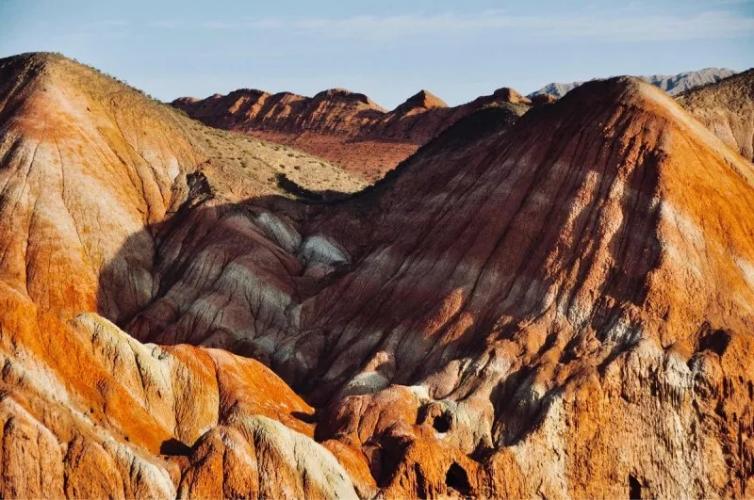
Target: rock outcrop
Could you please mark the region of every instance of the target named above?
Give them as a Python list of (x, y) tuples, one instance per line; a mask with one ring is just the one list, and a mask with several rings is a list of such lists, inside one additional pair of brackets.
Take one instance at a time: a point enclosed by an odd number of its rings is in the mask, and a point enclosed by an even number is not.
[[(238, 135), (214, 132), (112, 80), (56, 55), (27, 55), (0, 61), (3, 85), (0, 106), (0, 242), (0, 418), (3, 424), (0, 491), (3, 497), (61, 496), (80, 497), (440, 497), (713, 497), (754, 495), (753, 389), (754, 263), (754, 168), (659, 89), (629, 77), (587, 83), (552, 104), (537, 106), (520, 119), (515, 105), (484, 106), (456, 120), (375, 185), (348, 197), (307, 199), (325, 190), (357, 185), (329, 164), (287, 182), (298, 190), (284, 189), (274, 180), (300, 158)], [(366, 98), (338, 91), (323, 101), (375, 111)], [(423, 113), (446, 109), (425, 94), (414, 102), (437, 105)], [(509, 90), (489, 99), (516, 97)]]
[(706, 126), (725, 143), (749, 160), (754, 160), (754, 68), (715, 83), (696, 88), (679, 96), (679, 101), (686, 110)]
[(245, 132), (251, 136), (293, 146), (327, 159), (371, 181), (375, 181), (449, 126), (464, 117), (489, 106), (503, 106), (521, 116), (528, 108), (531, 102), (514, 90), (503, 88), (488, 96), (484, 96), (461, 106), (449, 107), (439, 98), (426, 90), (422, 90), (391, 111), (386, 111), (363, 95), (340, 89), (333, 89), (321, 92), (311, 98), (288, 93), (271, 94), (258, 90), (240, 89), (225, 95), (214, 95), (205, 99), (177, 98), (172, 104), (194, 118), (214, 127)]

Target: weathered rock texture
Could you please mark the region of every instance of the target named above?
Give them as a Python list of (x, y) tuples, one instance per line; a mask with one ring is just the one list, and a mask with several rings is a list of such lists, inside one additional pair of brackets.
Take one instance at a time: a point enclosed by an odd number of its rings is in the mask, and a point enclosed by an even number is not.
[[(754, 168), (660, 90), (631, 77), (590, 82), (553, 104), (533, 109), (521, 118), (506, 106), (484, 108), (451, 125), (376, 185), (343, 200), (307, 203), (256, 174), (263, 162), (246, 172), (221, 157), (207, 164), (206, 129), (106, 78), (62, 58), (36, 55), (1, 61), (3, 75), (18, 75), (16, 87), (3, 88), (1, 168), (0, 354), (3, 358), (0, 416), (3, 420), (1, 496), (382, 497), (713, 497), (754, 495), (753, 385), (754, 265)], [(324, 187), (295, 184), (309, 198)]]
[[(673, 75), (655, 75), (643, 76), (637, 77), (664, 90), (671, 95), (678, 95), (697, 87), (714, 83), (726, 78), (735, 74), (735, 71), (724, 68), (705, 68), (700, 70), (685, 72)], [(585, 83), (581, 81), (580, 82), (562, 83), (550, 83), (528, 96), (532, 99), (539, 95), (547, 94), (555, 96), (557, 98), (561, 97), (571, 90)]]
[(272, 95), (260, 90), (240, 89), (225, 95), (217, 94), (201, 100), (190, 98), (177, 98), (172, 104), (194, 118), (214, 127), (245, 132), (251, 136), (293, 146), (339, 164), (369, 180), (377, 180), (450, 125), (474, 112), (489, 106), (503, 106), (519, 115), (524, 114), (531, 102), (510, 88), (501, 88), (491, 95), (482, 97), (461, 106), (449, 107), (440, 99), (426, 90), (422, 90), (391, 111), (386, 111), (364, 95), (341, 89), (332, 89), (321, 92), (311, 98), (285, 92)]
[(679, 101), (686, 110), (704, 124), (727, 145), (740, 152), (742, 156), (754, 161), (754, 68), (715, 83), (703, 86), (680, 95)]

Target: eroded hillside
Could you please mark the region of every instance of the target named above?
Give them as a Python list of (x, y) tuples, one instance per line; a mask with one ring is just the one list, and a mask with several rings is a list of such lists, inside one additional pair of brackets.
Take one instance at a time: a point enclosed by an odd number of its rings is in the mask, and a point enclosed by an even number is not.
[[(439, 497), (745, 496), (752, 494), (752, 367), (754, 220), (744, 217), (754, 206), (754, 169), (659, 89), (628, 77), (592, 82), (522, 116), (505, 106), (485, 108), (456, 121), (377, 184), (357, 194), (306, 201), (279, 187), (276, 174), (293, 171), (302, 153), (276, 156), (285, 168), (265, 159), (275, 146), (214, 133), (104, 76), (56, 56), (35, 54), (2, 61), (3, 88), (0, 221), (4, 244), (0, 261), (3, 451), (2, 496), (194, 496)], [(310, 200), (313, 192), (356, 188), (345, 173), (330, 185), (334, 167), (312, 161), (322, 179), (295, 178), (295, 192)]]
[(501, 107), (520, 116), (530, 107), (531, 101), (510, 88), (501, 88), (491, 94), (459, 106), (448, 107), (442, 100), (425, 90), (420, 91), (392, 110), (386, 111), (363, 94), (337, 89), (323, 91), (310, 98), (286, 92), (273, 94), (258, 90), (240, 89), (225, 95), (214, 95), (203, 99), (181, 98), (174, 101), (173, 105), (206, 124), (223, 129), (240, 131), (251, 136), (293, 146), (325, 158), (372, 182), (378, 180), (422, 146), (459, 120), (479, 110), (490, 107)]

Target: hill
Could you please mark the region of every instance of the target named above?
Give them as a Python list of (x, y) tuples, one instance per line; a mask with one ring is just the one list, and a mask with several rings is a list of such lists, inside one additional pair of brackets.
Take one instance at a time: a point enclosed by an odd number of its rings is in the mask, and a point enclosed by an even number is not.
[[(351, 186), (348, 174), (297, 151), (204, 127), (112, 78), (55, 54), (29, 54), (0, 60), (0, 339), (0, 359), (4, 367), (0, 387), (0, 420), (3, 426), (2, 497), (175, 497), (189, 448), (201, 438), (208, 447), (216, 439), (239, 440), (239, 431), (225, 427), (231, 421), (262, 439), (279, 443), (272, 448), (245, 444), (244, 452), (269, 465), (256, 469), (262, 477), (245, 475), (244, 486), (265, 495), (275, 494), (273, 477), (291, 476), (287, 487), (297, 495), (354, 496), (352, 485), (331, 454), (308, 438), (314, 428), (292, 414), (309, 415), (312, 409), (261, 363), (190, 345), (167, 348), (139, 344), (96, 311), (108, 311), (113, 317), (138, 311), (159, 287), (151, 272), (159, 253), (159, 240), (142, 232), (146, 226), (163, 224), (206, 199), (230, 202), (250, 196), (292, 197), (278, 188), (274, 175), (310, 168), (297, 179), (315, 189), (324, 186), (340, 189)], [(123, 286), (100, 288), (100, 277), (107, 267), (111, 284), (124, 277)], [(308, 468), (306, 483), (296, 467)], [(274, 394), (274, 401), (265, 401), (264, 394)]]

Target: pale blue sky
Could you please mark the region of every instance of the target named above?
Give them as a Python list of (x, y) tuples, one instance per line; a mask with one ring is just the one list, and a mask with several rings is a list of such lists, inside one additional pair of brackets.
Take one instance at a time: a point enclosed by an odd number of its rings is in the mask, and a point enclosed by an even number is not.
[(329, 87), (343, 87), (366, 93), (385, 107), (393, 107), (421, 88), (427, 88), (453, 105), (508, 85), (526, 94), (551, 81), (568, 81), (623, 74), (673, 73), (716, 65), (741, 70), (754, 66), (754, 0), (650, 0), (524, 1), (460, 0), (264, 1), (170, 1), (0, 0), (0, 56), (39, 50), (58, 51), (100, 68), (166, 101), (183, 94), (201, 97), (246, 86), (273, 91), (288, 90), (308, 95)]

